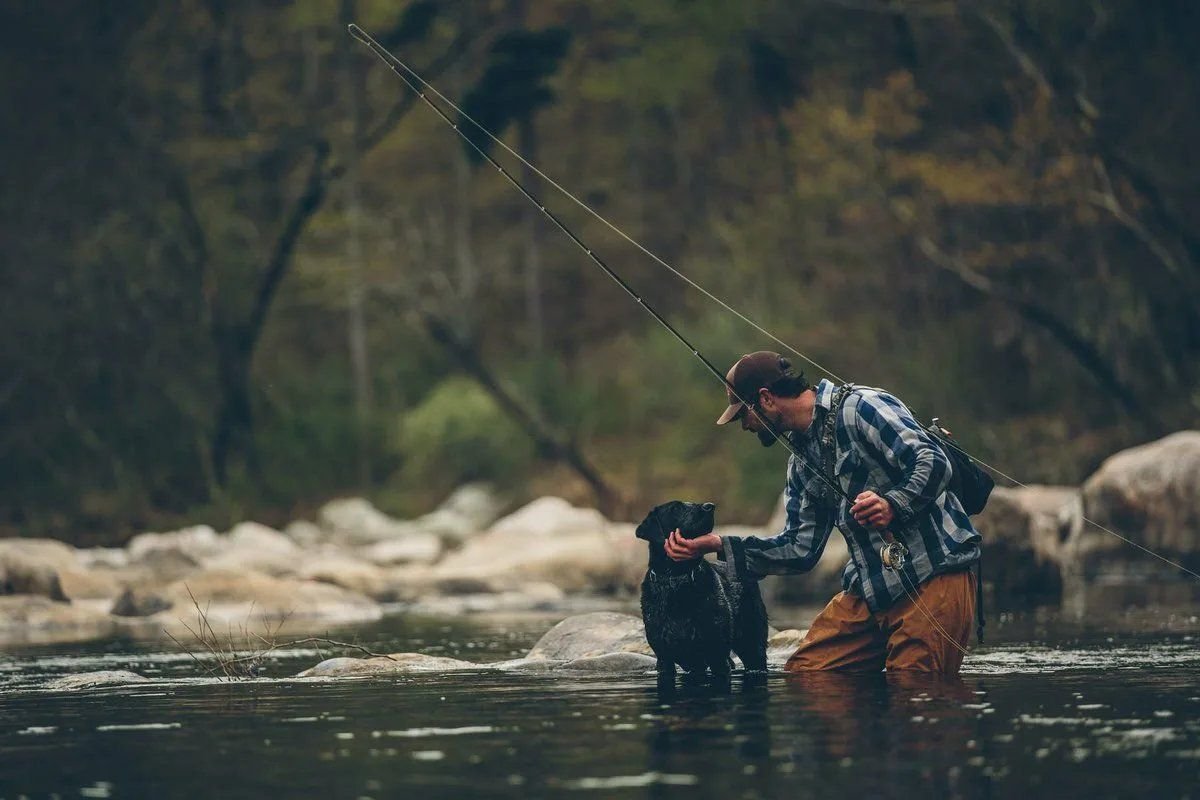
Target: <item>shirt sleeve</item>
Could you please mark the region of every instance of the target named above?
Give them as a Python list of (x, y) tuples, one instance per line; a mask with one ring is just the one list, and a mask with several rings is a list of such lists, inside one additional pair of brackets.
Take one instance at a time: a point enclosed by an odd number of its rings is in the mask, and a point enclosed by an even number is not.
[(739, 579), (759, 579), (770, 574), (804, 573), (812, 569), (820, 559), (833, 527), (833, 513), (823, 504), (812, 500), (807, 494), (805, 478), (793, 455), (789, 461), (788, 480), (785, 489), (786, 528), (781, 533), (769, 538), (723, 536), (723, 558), (734, 565), (735, 573)]
[(873, 459), (894, 477), (893, 486), (882, 494), (892, 506), (899, 521), (905, 522), (921, 512), (943, 494), (948, 487), (952, 468), (945, 454), (913, 417), (910, 411), (897, 399), (881, 392), (858, 392), (846, 400), (846, 426), (865, 455)]

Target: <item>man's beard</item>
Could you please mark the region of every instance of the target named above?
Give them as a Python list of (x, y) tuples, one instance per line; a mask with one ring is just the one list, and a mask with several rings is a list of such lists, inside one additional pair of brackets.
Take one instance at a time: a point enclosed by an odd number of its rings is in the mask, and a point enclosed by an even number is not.
[[(782, 417), (780, 413), (776, 419), (772, 419), (767, 415), (765, 411), (760, 410), (759, 414), (762, 422), (769, 424), (770, 428), (765, 427), (755, 433), (763, 447), (769, 447), (775, 444), (777, 440), (776, 434), (784, 435), (781, 427)], [(773, 429), (776, 433), (771, 433)]]

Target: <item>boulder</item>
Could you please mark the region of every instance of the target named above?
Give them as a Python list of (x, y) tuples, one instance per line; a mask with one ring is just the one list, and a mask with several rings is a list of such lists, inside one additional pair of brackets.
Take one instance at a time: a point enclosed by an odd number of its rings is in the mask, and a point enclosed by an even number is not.
[(295, 577), (299, 579), (326, 583), (371, 597), (380, 598), (386, 594), (388, 583), (384, 573), (380, 568), (370, 563), (334, 550), (307, 552), (295, 572)]
[(808, 630), (786, 629), (772, 634), (767, 640), (767, 657), (768, 665), (772, 667), (782, 667), (795, 652)]
[(242, 522), (226, 534), (217, 538), (219, 549), (217, 554), (203, 560), (203, 566), (208, 570), (231, 569), (248, 569), (275, 576), (288, 575), (295, 572), (300, 548), (292, 539), (280, 532), (255, 522)]
[(657, 661), (654, 656), (635, 652), (616, 652), (574, 659), (556, 668), (562, 670), (581, 671), (605, 673), (619, 673), (640, 672), (655, 670)]
[(37, 548), (25, 548), (20, 545), (21, 540), (11, 540), (0, 547), (0, 595), (38, 595), (57, 601), (64, 601), (68, 599), (61, 585), (59, 570), (53, 558), (49, 558)]
[(357, 555), (364, 560), (379, 566), (390, 566), (404, 564), (427, 564), (436, 561), (443, 551), (443, 542), (436, 534), (415, 530), (411, 530), (393, 539), (357, 549)]
[(147, 550), (143, 553), (126, 568), (119, 572), (126, 584), (147, 585), (164, 584), (190, 575), (201, 569), (201, 562), (183, 550), (170, 547), (164, 547)]
[(360, 594), (326, 583), (275, 578), (258, 572), (222, 569), (206, 571), (173, 582), (156, 595), (170, 603), (169, 609), (155, 615), (167, 622), (178, 618), (193, 619), (195, 615), (193, 596), (214, 627), (254, 623), (264, 620), (274, 623), (285, 618), (290, 621), (344, 623), (377, 620), (383, 615), (377, 602)]
[(526, 656), (530, 659), (569, 661), (612, 653), (639, 653), (645, 655), (654, 655), (645, 638), (644, 624), (640, 618), (631, 615), (612, 612), (594, 612), (569, 617), (556, 625), (540, 638)]
[(112, 635), (117, 629), (115, 621), (103, 612), (69, 603), (53, 601), (46, 597), (31, 595), (0, 596), (0, 642), (47, 643), (70, 641), (79, 641)]
[(105, 600), (110, 602), (121, 595), (124, 589), (120, 571), (98, 567), (89, 570), (79, 569), (63, 570), (59, 575), (63, 591), (72, 601), (89, 600)]
[[(1157, 553), (1183, 562), (1194, 569), (1200, 568), (1200, 431), (1182, 431), (1153, 442), (1120, 452), (1107, 459), (1082, 487), (1082, 504), (1084, 516)], [(1108, 534), (1086, 525), (1081, 532), (1081, 555), (1087, 558), (1093, 571), (1106, 571), (1105, 566), (1120, 571), (1177, 576), (1176, 571)]]
[(169, 610), (172, 606), (171, 601), (156, 593), (128, 587), (120, 594), (111, 607), (109, 614), (120, 617), (148, 617), (159, 612)]
[(57, 570), (72, 569), (77, 567), (79, 563), (76, 549), (58, 540), (33, 538), (8, 538), (0, 540), (0, 552), (17, 552), (26, 558), (52, 567)]
[(1062, 600), (1064, 588), (1064, 568), (1069, 568), (1072, 532), (1076, 529), (1080, 508), (1080, 492), (1072, 487), (1032, 485), (1019, 488), (996, 487), (991, 494), (987, 508), (973, 520), (983, 539), (983, 570), (985, 586), (993, 591), (995, 601), (1000, 608), (1018, 608)]
[(534, 581), (551, 582), (568, 593), (611, 592), (619, 590), (626, 584), (631, 554), (640, 549), (644, 553), (644, 545), (633, 537), (632, 526), (611, 524), (596, 510), (576, 508), (557, 498), (542, 498), (498, 522), (485, 532), (470, 539), (462, 548), (447, 555), (428, 574), (429, 580), (470, 579), (509, 581), (509, 585)]
[(163, 533), (143, 533), (132, 538), (126, 546), (131, 562), (138, 563), (144, 561), (149, 554), (164, 551), (182, 554), (195, 563), (200, 563), (205, 559), (217, 555), (222, 546), (214, 529), (206, 525), (199, 525), (173, 532)]
[(299, 520), (288, 523), (283, 532), (286, 536), (300, 546), (307, 548), (313, 547), (324, 541), (326, 534), (325, 530), (316, 524), (306, 520)]
[(542, 582), (534, 582), (522, 586), (518, 589), (494, 592), (460, 593), (441, 596), (427, 595), (412, 603), (407, 610), (415, 613), (451, 616), (467, 613), (521, 612), (541, 610), (548, 611), (559, 609), (567, 599), (565, 593), (555, 585)]
[(353, 546), (368, 545), (383, 541), (395, 540), (413, 532), (415, 528), (408, 522), (394, 519), (375, 508), (369, 501), (363, 498), (342, 498), (328, 502), (318, 511), (318, 524), (326, 533), (326, 538), (339, 544)]
[(471, 483), (458, 488), (434, 511), (413, 521), (414, 526), (420, 530), (438, 537), (445, 546), (458, 547), (469, 538), (482, 531), (497, 520), (504, 506), (504, 502), (489, 484)]
[(101, 686), (118, 685), (132, 683), (146, 682), (150, 679), (133, 672), (124, 670), (106, 670), (61, 676), (49, 682), (46, 688), (50, 690), (59, 691), (79, 690)]
[(456, 659), (413, 653), (397, 653), (384, 656), (365, 658), (353, 658), (343, 657), (327, 659), (297, 674), (297, 678), (316, 677), (334, 677), (399, 674), (472, 670), (482, 669), (487, 667)]
[(103, 547), (95, 547), (93, 548), (82, 548), (75, 551), (77, 565), (81, 568), (86, 570), (98, 567), (113, 569), (120, 569), (129, 565), (129, 554), (125, 548)]

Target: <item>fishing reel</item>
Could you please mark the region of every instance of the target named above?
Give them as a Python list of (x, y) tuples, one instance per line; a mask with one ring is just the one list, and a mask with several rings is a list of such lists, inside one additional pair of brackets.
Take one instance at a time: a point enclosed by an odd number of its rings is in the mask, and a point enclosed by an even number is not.
[(908, 550), (901, 542), (893, 541), (883, 545), (880, 550), (880, 558), (885, 568), (895, 571), (902, 569), (907, 564)]

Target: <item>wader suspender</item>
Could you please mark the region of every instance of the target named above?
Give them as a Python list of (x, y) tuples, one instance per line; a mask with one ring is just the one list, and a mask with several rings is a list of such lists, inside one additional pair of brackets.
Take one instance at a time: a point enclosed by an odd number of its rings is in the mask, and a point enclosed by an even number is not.
[[(843, 403), (848, 395), (858, 388), (853, 384), (847, 383), (835, 390), (829, 410), (822, 421), (818, 442), (821, 455), (821, 466), (824, 474), (831, 485), (836, 479), (834, 474), (836, 459), (836, 443), (835, 438), (836, 424)], [(976, 630), (978, 643), (983, 644), (986, 623), (983, 604), (982, 575), (982, 548), (980, 548), (980, 556), (976, 566)], [(884, 539), (890, 542), (895, 541), (890, 531), (885, 528), (881, 533)], [(822, 487), (824, 499), (831, 500), (828, 488)], [(832, 498), (832, 503), (836, 504), (838, 498)]]

